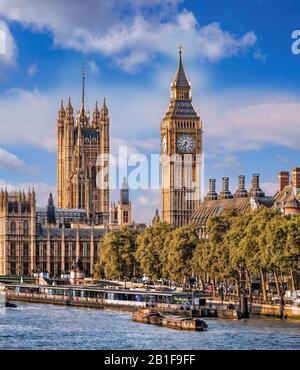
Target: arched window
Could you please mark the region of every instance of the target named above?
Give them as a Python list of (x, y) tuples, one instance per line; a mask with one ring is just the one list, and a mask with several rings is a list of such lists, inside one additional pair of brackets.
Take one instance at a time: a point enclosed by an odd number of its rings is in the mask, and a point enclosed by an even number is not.
[(28, 235), (29, 233), (29, 225), (27, 220), (25, 220), (23, 224), (23, 233), (24, 235)]
[(10, 230), (11, 234), (16, 234), (16, 222), (14, 221), (12, 221), (10, 225)]

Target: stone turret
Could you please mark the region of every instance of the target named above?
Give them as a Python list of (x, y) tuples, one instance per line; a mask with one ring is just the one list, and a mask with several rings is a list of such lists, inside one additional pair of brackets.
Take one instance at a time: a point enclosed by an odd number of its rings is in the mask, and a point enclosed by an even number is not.
[(234, 195), (234, 198), (238, 198), (247, 197), (248, 195), (248, 193), (246, 189), (245, 188), (245, 176), (243, 175), (239, 175), (238, 178), (238, 188)]
[(93, 118), (91, 123), (93, 127), (99, 127), (100, 125), (100, 112), (98, 108), (98, 102), (96, 99), (95, 106), (93, 113)]
[(54, 225), (56, 224), (55, 207), (54, 205), (52, 193), (49, 194), (47, 209), (47, 224), (50, 225)]
[(58, 116), (57, 120), (58, 126), (63, 126), (65, 117), (66, 116), (66, 112), (64, 108), (63, 100), (61, 100), (61, 104), (60, 108), (58, 112)]
[(260, 187), (259, 179), (260, 175), (256, 173), (257, 174), (253, 174), (252, 183), (252, 187), (250, 191), (250, 195), (252, 196), (261, 197), (265, 197), (265, 194)]
[(72, 122), (74, 121), (73, 112), (73, 107), (71, 103), (71, 97), (68, 98), (68, 103), (65, 110), (65, 118), (68, 123)]
[(229, 189), (229, 178), (227, 177), (223, 177), (222, 180), (222, 191), (220, 192), (219, 199), (228, 199), (233, 198), (233, 197)]
[(129, 193), (128, 184), (126, 179), (124, 176), (122, 184), (122, 188), (120, 190), (120, 203), (123, 204), (129, 204)]
[(209, 191), (206, 196), (205, 199), (206, 200), (216, 200), (218, 199), (218, 195), (216, 191), (216, 180), (214, 179), (209, 179)]

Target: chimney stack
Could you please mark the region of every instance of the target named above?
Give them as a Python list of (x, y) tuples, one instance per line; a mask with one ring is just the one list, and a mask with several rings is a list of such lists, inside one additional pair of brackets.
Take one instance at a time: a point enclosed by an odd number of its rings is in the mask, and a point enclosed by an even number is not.
[(220, 192), (219, 199), (225, 199), (234, 198), (229, 190), (229, 178), (227, 177), (223, 177), (222, 180), (222, 191)]
[(243, 175), (239, 175), (238, 178), (238, 188), (234, 195), (235, 198), (246, 197), (248, 196), (248, 193), (246, 189), (245, 188), (245, 176)]
[(205, 198), (205, 200), (214, 200), (218, 199), (218, 194), (216, 192), (216, 180), (214, 179), (209, 179), (209, 191)]
[(278, 190), (281, 191), (283, 190), (285, 186), (289, 186), (290, 184), (290, 179), (289, 181), (290, 175), (288, 171), (280, 171), (278, 175)]
[(264, 197), (265, 195), (265, 193), (260, 189), (259, 180), (259, 174), (253, 174), (252, 185), (252, 187), (250, 191), (250, 195), (253, 196), (260, 197)]
[(300, 167), (294, 167), (292, 171), (292, 184), (294, 188), (299, 189), (300, 189)]

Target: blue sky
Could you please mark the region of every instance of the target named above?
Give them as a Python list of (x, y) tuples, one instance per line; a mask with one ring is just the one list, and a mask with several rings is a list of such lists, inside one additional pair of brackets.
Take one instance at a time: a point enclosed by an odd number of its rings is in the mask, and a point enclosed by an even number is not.
[[(86, 2), (76, 1), (0, 0), (0, 29), (6, 33), (6, 55), (0, 55), (0, 183), (19, 188), (35, 184), (40, 204), (44, 202), (50, 189), (55, 192), (56, 178), (56, 116), (60, 100), (71, 96), (76, 109), (80, 101), (81, 65), (84, 60), (87, 66), (87, 101), (92, 111), (96, 97), (100, 101), (106, 96), (111, 120), (112, 152), (116, 153), (120, 144), (128, 144), (130, 152), (157, 153), (159, 149), (159, 130), (162, 111), (168, 106), (170, 82), (177, 68), (178, 45), (182, 43), (185, 72), (191, 79), (194, 106), (199, 108), (204, 127), (205, 183), (213, 176), (220, 186), (222, 175), (231, 177), (231, 190), (235, 191), (237, 175), (247, 175), (248, 188), (253, 172), (260, 172), (262, 186), (269, 195), (276, 191), (277, 171), (299, 165), (300, 113), (300, 55), (291, 54), (292, 32), (300, 27), (300, 2), (295, 0), (208, 1), (148, 0), (90, 0)], [(160, 202), (159, 191), (132, 191), (135, 220), (148, 222)]]

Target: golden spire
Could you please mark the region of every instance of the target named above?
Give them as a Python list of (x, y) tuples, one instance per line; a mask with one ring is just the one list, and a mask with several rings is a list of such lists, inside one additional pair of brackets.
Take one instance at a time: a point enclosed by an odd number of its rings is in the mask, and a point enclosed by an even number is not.
[(92, 124), (95, 126), (97, 124), (100, 117), (100, 113), (98, 107), (98, 100), (96, 100), (95, 105), (95, 106), (93, 114), (93, 119)]
[(66, 107), (66, 112), (71, 113), (72, 115), (73, 111), (73, 108), (71, 102), (71, 98), (69, 95), (68, 99), (68, 103)]
[(63, 101), (62, 99), (61, 102), (60, 108), (58, 113), (58, 117), (59, 119), (63, 119), (65, 116), (65, 111)]
[(108, 113), (108, 109), (106, 103), (106, 97), (104, 97), (103, 102), (102, 108), (101, 109), (101, 113), (105, 115), (109, 114)]

